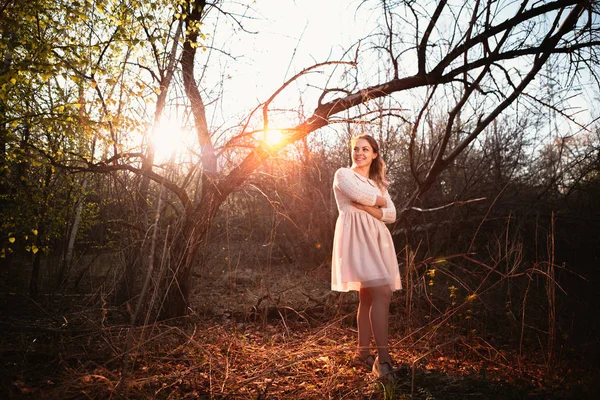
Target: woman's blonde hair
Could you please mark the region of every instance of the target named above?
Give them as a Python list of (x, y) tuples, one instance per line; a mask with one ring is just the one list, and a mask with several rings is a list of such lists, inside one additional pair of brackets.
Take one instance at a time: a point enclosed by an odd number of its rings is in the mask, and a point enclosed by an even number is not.
[(374, 153), (378, 155), (373, 161), (370, 166), (369, 173), (369, 178), (375, 182), (382, 192), (386, 190), (389, 185), (389, 183), (386, 177), (386, 165), (384, 161), (379, 152), (379, 145), (377, 141), (371, 136), (367, 134), (362, 134), (352, 138), (350, 146), (352, 152), (355, 145), (358, 140), (363, 139), (367, 140), (369, 144), (372, 148)]

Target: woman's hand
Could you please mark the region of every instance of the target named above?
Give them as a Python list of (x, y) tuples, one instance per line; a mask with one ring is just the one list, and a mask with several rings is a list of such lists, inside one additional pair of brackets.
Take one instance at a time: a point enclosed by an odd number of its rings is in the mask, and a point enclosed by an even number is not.
[(387, 200), (383, 197), (378, 195), (376, 199), (375, 207), (382, 208), (388, 207), (387, 206)]
[(352, 201), (352, 206), (361, 210), (365, 211), (374, 217), (380, 220), (383, 216), (383, 212), (379, 207), (375, 206), (369, 206)]
[(352, 206), (361, 210), (367, 211), (366, 210), (366, 208), (370, 206), (367, 206), (360, 203), (353, 201), (352, 202)]

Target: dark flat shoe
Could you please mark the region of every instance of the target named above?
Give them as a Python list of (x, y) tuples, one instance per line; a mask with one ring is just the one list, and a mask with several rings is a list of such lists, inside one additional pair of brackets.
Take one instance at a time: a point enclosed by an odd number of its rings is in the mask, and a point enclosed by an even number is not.
[(373, 363), (372, 371), (373, 375), (378, 379), (386, 379), (390, 380), (395, 381), (397, 377), (397, 373), (390, 362), (379, 362), (377, 357)]

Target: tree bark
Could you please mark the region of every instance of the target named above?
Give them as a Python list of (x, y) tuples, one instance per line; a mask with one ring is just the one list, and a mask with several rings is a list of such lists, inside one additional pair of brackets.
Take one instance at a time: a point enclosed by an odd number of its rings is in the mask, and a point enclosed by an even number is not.
[(225, 198), (219, 195), (214, 186), (209, 184), (210, 180), (214, 179), (217, 171), (217, 160), (215, 150), (211, 140), (206, 118), (204, 102), (194, 75), (195, 58), (197, 51), (199, 32), (197, 27), (202, 18), (206, 5), (206, 1), (202, 0), (187, 1), (186, 8), (187, 16), (185, 20), (187, 35), (184, 42), (181, 62), (185, 93), (190, 102), (196, 133), (201, 150), (201, 163), (203, 171), (201, 188), (202, 192), (201, 200), (197, 206), (186, 206), (181, 229), (174, 239), (175, 246), (172, 259), (175, 263), (171, 270), (175, 272), (168, 276), (165, 304), (161, 312), (161, 316), (166, 318), (180, 316), (186, 314), (191, 288), (190, 280), (198, 249), (210, 226), (211, 221)]
[(202, 166), (205, 172), (212, 176), (217, 172), (217, 162), (215, 150), (211, 140), (206, 118), (204, 102), (197, 84), (194, 73), (195, 57), (197, 53), (198, 39), (199, 35), (197, 26), (201, 21), (207, 1), (201, 0), (188, 1), (188, 15), (186, 19), (186, 27), (189, 32), (184, 41), (183, 50), (181, 61), (184, 88), (191, 105), (192, 113), (194, 117), (195, 126), (198, 142), (201, 148), (201, 158)]
[(186, 209), (179, 232), (173, 239), (175, 244), (172, 254), (171, 270), (176, 272), (166, 278), (166, 295), (164, 306), (160, 311), (161, 318), (170, 318), (185, 315), (187, 311), (192, 288), (191, 283), (191, 278), (199, 248), (210, 227), (212, 221), (226, 197), (222, 196), (213, 187), (205, 191), (201, 202), (194, 208), (190, 207)]
[[(165, 109), (167, 97), (176, 68), (177, 52), (183, 24), (179, 21), (168, 56), (166, 66), (160, 65), (160, 57), (155, 48), (155, 58), (157, 63), (160, 91), (158, 95), (150, 137), (146, 136), (146, 153), (141, 162), (141, 179), (136, 198), (136, 211), (138, 222), (142, 227), (141, 231), (147, 231), (149, 224), (149, 191), (155, 156), (155, 147), (153, 141), (153, 137), (160, 124)], [(142, 262), (139, 255), (143, 252), (144, 243), (137, 237), (133, 246), (135, 250), (130, 252), (125, 262), (125, 270), (117, 292), (116, 303), (121, 304), (130, 300), (135, 294), (135, 282)]]

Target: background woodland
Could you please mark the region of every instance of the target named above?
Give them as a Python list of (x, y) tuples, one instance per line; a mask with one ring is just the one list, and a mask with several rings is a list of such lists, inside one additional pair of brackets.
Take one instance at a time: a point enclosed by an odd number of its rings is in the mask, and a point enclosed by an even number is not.
[[(366, 30), (360, 41), (333, 44), (330, 56), (299, 67), (271, 83), (265, 98), (246, 92), (234, 75), (248, 62), (231, 40), (248, 43), (265, 28), (259, 2), (168, 0), (0, 1), (0, 326), (7, 335), (2, 341), (2, 385), (10, 399), (44, 394), (49, 398), (161, 397), (318, 398), (324, 392), (332, 398), (453, 398), (431, 390), (450, 390), (447, 376), (463, 376), (459, 393), (485, 391), (466, 376), (500, 385), (496, 398), (592, 398), (597, 392), (598, 335), (600, 238), (599, 9), (596, 1), (470, 1), (466, 2), (356, 1), (348, 4)], [(368, 385), (346, 364), (353, 345), (355, 295), (329, 292), (331, 245), (337, 212), (331, 187), (335, 170), (350, 163), (349, 138), (364, 131), (379, 140), (399, 218), (391, 227), (405, 289), (394, 296), (391, 313), (394, 356), (407, 370), (405, 386)], [(162, 147), (180, 135), (185, 139), (168, 153)], [(167, 141), (154, 139), (166, 129)], [(269, 58), (284, 53), (268, 49)]]

